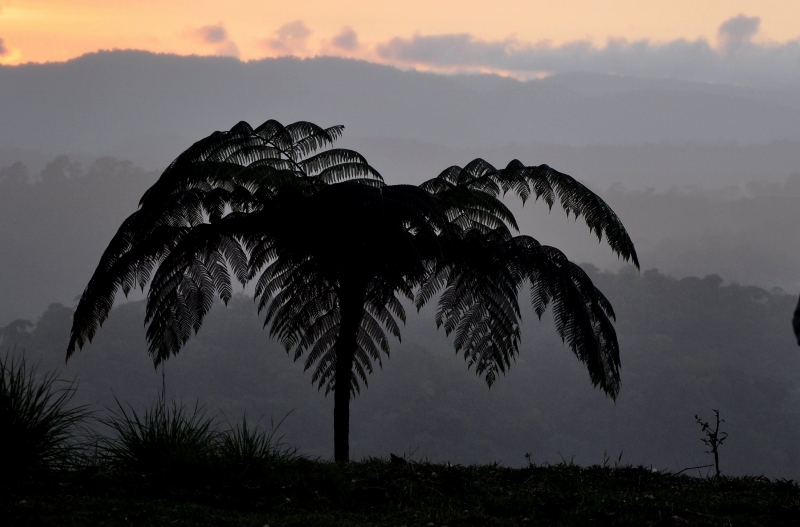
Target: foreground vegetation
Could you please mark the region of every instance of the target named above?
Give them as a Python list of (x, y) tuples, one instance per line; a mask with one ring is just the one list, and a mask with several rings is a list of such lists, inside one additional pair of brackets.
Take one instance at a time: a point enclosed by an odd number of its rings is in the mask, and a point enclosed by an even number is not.
[(465, 467), (417, 462), (404, 463), (373, 459), (357, 463), (338, 464), (292, 457), (254, 471), (232, 472), (217, 468), (188, 480), (173, 473), (106, 472), (98, 470), (86, 470), (18, 483), (2, 491), (0, 514), (8, 520), (4, 525), (204, 525), (249, 526), (367, 525), (448, 526), (497, 525), (626, 525), (645, 526), (675, 516), (694, 526), (796, 525), (800, 517), (800, 488), (793, 482), (753, 477), (708, 479), (654, 472), (646, 468), (599, 466), (584, 468), (567, 463), (514, 469), (493, 465)]
[[(223, 430), (199, 407), (167, 402), (162, 395), (143, 413), (123, 404), (99, 421), (82, 407), (69, 408), (75, 385), (63, 384), (52, 374), (38, 375), (36, 369), (7, 355), (0, 363), (0, 426), (5, 455), (0, 476), (0, 516), (3, 525), (239, 525), (243, 526), (338, 525), (449, 525), (683, 525), (796, 525), (800, 520), (800, 487), (795, 482), (757, 477), (693, 477), (612, 463), (584, 468), (567, 461), (554, 465), (508, 468), (498, 465), (467, 466), (411, 461), (392, 455), (390, 460), (370, 459), (357, 463), (336, 463), (307, 459), (282, 443), (276, 431), (280, 424), (264, 428), (242, 421)], [(104, 425), (107, 433), (87, 432), (90, 421)]]

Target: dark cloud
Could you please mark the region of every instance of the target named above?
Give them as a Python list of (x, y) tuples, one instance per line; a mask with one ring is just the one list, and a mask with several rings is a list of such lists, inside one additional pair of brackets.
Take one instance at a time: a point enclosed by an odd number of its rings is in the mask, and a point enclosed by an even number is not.
[(4, 41), (1, 37), (0, 40), (0, 56), (3, 56), (7, 54), (8, 53), (8, 49), (5, 45)]
[(718, 33), (719, 42), (722, 48), (728, 51), (735, 51), (750, 43), (752, 38), (758, 31), (761, 21), (759, 17), (748, 17), (742, 14), (729, 19), (719, 26)]
[(197, 32), (198, 36), (206, 43), (220, 43), (225, 41), (229, 38), (226, 29), (220, 24), (215, 25), (209, 25), (198, 29)]
[(359, 45), (357, 33), (350, 27), (346, 26), (341, 29), (340, 33), (333, 38), (332, 42), (334, 46), (342, 50), (351, 51), (356, 49)]
[(276, 51), (289, 53), (304, 50), (307, 38), (312, 33), (302, 20), (295, 20), (280, 27), (275, 33), (275, 37), (266, 40), (265, 42), (268, 47)]
[(754, 44), (751, 39), (758, 29), (759, 18), (739, 15), (724, 22), (719, 28), (720, 48), (715, 48), (705, 39), (690, 41), (681, 39), (659, 44), (648, 41), (609, 40), (604, 47), (596, 48), (587, 41), (578, 41), (556, 46), (546, 43), (528, 43), (513, 39), (494, 41), (480, 40), (469, 34), (418, 36), (408, 39), (395, 38), (377, 47), (377, 53), (385, 60), (400, 64), (419, 65), (450, 71), (480, 71), (491, 70), (508, 72), (519, 77), (531, 77), (542, 74), (578, 71), (670, 78), (694, 81), (776, 86), (800, 84), (800, 41), (792, 41), (781, 44)]
[(205, 44), (213, 45), (216, 47), (215, 54), (221, 56), (239, 57), (239, 50), (237, 44), (230, 39), (227, 31), (222, 24), (215, 24), (202, 27), (193, 31), (191, 34)]

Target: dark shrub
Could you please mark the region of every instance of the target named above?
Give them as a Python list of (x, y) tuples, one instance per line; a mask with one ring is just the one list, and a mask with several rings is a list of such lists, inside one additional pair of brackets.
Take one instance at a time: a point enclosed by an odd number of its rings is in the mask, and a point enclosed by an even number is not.
[(192, 409), (174, 401), (169, 406), (160, 395), (155, 403), (140, 416), (130, 405), (127, 409), (117, 400), (118, 409), (102, 422), (113, 430), (115, 436), (104, 440), (102, 446), (102, 457), (116, 468), (151, 475), (159, 475), (171, 479), (187, 479), (207, 474), (213, 462), (218, 436), (211, 419), (206, 417), (203, 408), (196, 404)]
[(282, 442), (282, 436), (276, 436), (277, 430), (286, 418), (281, 419), (276, 425), (272, 422), (269, 429), (262, 429), (257, 425), (253, 427), (249, 426), (245, 415), (241, 423), (220, 435), (218, 451), (222, 462), (229, 468), (241, 473), (263, 470), (277, 463), (288, 461), (296, 457), (296, 448), (291, 447)]
[(48, 471), (72, 468), (83, 459), (81, 437), (83, 433), (81, 425), (90, 414), (85, 406), (67, 407), (76, 390), (76, 383), (59, 379), (54, 371), (39, 376), (36, 367), (28, 365), (24, 357), (16, 359), (8, 353), (0, 361), (0, 450), (3, 454), (3, 469), (0, 476), (11, 479)]

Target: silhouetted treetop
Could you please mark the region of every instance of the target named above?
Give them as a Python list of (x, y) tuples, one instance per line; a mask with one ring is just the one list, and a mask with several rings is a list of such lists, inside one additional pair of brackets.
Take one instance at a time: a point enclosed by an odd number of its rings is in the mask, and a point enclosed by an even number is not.
[(76, 309), (67, 356), (90, 340), (111, 311), (116, 293), (149, 286), (145, 319), (149, 352), (156, 364), (179, 352), (218, 298), (227, 303), (233, 295), (232, 276), (243, 285), (255, 279), (255, 296), (271, 334), (313, 370), (312, 382), (334, 393), (335, 459), (348, 459), (349, 401), (389, 349), (387, 334), (400, 338), (399, 324), (406, 316), (400, 298), (412, 299), (418, 309), (438, 294), (437, 324), (455, 335), (455, 348), (490, 386), (519, 352), (520, 328), (519, 291), (528, 283), (533, 307), (539, 317), (552, 304), (558, 333), (588, 369), (592, 383), (614, 398), (619, 390), (619, 351), (611, 306), (585, 273), (558, 250), (516, 233), (519, 225), (501, 197), (511, 191), (523, 200), (541, 198), (550, 208), (557, 201), (569, 215), (581, 216), (599, 240), (604, 236), (614, 252), (639, 267), (635, 249), (620, 220), (603, 200), (569, 176), (544, 165), (526, 167), (516, 159), (500, 170), (479, 158), (462, 167), (453, 166), (421, 185), (388, 185), (357, 151), (329, 147), (342, 134), (343, 126), (325, 128), (303, 121), (284, 126), (271, 119), (255, 129), (243, 121), (226, 132), (216, 132), (183, 152), (143, 196), (138, 210), (126, 219), (109, 244)]

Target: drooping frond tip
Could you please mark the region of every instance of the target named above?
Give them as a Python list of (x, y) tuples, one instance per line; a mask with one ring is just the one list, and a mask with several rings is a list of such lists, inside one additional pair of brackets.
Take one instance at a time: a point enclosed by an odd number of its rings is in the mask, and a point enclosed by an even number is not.
[(471, 232), (449, 244), (443, 261), (432, 264), (426, 278), (420, 284), (415, 303), (418, 309), (441, 290), (435, 322), (448, 334), (455, 333), (454, 345), (457, 353), (463, 354), (467, 364), (491, 386), (500, 374), (506, 372), (519, 352), (521, 319), (518, 297), (524, 284), (529, 285), (532, 308), (539, 317), (552, 305), (557, 332), (580, 361), (586, 365), (592, 382), (614, 399), (619, 389), (619, 348), (612, 322), (614, 315), (611, 305), (581, 268), (568, 260), (559, 249), (540, 245), (535, 239), (526, 236), (506, 237), (504, 230), (486, 234), (476, 231)]
[(525, 167), (525, 177), (536, 198), (542, 197), (550, 207), (557, 198), (567, 215), (573, 214), (576, 219), (582, 216), (590, 230), (601, 240), (604, 234), (608, 244), (615, 253), (626, 261), (630, 261), (639, 269), (639, 263), (634, 245), (623, 224), (614, 211), (596, 194), (570, 176), (553, 169), (545, 164), (538, 166)]
[(604, 235), (608, 244), (617, 255), (639, 267), (639, 261), (632, 241), (616, 213), (596, 194), (570, 176), (553, 169), (547, 165), (526, 166), (518, 160), (513, 160), (504, 168), (499, 169), (479, 157), (463, 167), (452, 166), (440, 173), (437, 177), (422, 184), (422, 188), (439, 198), (446, 209), (451, 225), (465, 232), (475, 229), (486, 233), (498, 229), (508, 229), (519, 230), (515, 218), (499, 198), (508, 192), (516, 194), (524, 203), (532, 196), (536, 199), (540, 198), (551, 208), (557, 201), (569, 216), (583, 217), (591, 232), (601, 240)]

